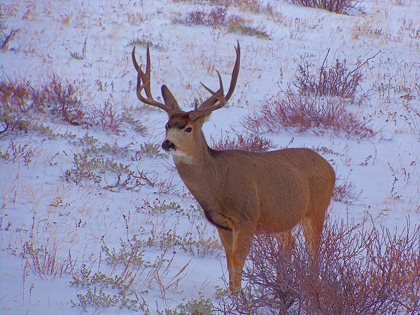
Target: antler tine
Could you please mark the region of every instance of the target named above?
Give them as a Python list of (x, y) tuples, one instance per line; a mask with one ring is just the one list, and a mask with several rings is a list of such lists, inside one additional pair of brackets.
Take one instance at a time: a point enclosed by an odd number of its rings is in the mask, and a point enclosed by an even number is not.
[(240, 67), (240, 46), (238, 40), (237, 47), (234, 47), (236, 54), (236, 59), (234, 67), (232, 72), (232, 76), (229, 89), (226, 95), (224, 95), (222, 79), (220, 73), (216, 70), (219, 80), (220, 89), (216, 92), (213, 91), (206, 86), (200, 82), (202, 85), (212, 96), (203, 102), (199, 107), (195, 107), (194, 111), (190, 115), (190, 119), (194, 120), (202, 116), (210, 113), (215, 110), (219, 109), (225, 105), (232, 95), (236, 86), (238, 76)]
[(232, 95), (235, 89), (238, 77), (240, 66), (240, 45), (238, 40), (237, 45), (238, 46), (233, 48), (235, 48), (236, 58), (235, 64), (232, 72), (232, 76), (230, 86), (227, 94), (225, 98), (226, 98), (226, 101), (228, 101)]
[[(163, 103), (154, 100), (151, 92), (150, 81), (151, 66), (150, 57), (149, 45), (147, 45), (147, 55), (146, 68), (146, 72), (143, 72), (141, 68), (138, 64), (135, 55), (135, 47), (133, 48), (132, 53), (132, 60), (135, 68), (138, 73), (137, 80), (137, 96), (140, 101), (146, 104), (154, 106), (164, 110), (169, 113), (173, 110)], [(146, 96), (145, 98), (141, 93), (144, 89)]]
[(227, 101), (224, 95), (224, 92), (222, 79), (220, 74), (218, 70), (216, 70), (219, 80), (220, 89), (216, 92), (213, 91), (201, 82), (200, 82), (203, 87), (215, 98), (222, 104), (222, 106), (226, 104)]

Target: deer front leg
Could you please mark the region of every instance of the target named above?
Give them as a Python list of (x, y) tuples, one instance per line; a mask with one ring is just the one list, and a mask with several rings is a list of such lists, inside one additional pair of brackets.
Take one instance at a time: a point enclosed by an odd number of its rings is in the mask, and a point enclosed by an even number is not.
[(254, 234), (245, 233), (241, 231), (235, 230), (233, 232), (233, 243), (232, 266), (232, 277), (231, 275), (232, 281), (230, 287), (230, 292), (239, 292), (241, 289), (242, 271), (245, 264), (246, 259), (251, 246), (251, 242)]
[(225, 250), (226, 255), (227, 265), (229, 277), (229, 283), (230, 289), (232, 292), (233, 282), (232, 260), (233, 254), (233, 235), (232, 231), (219, 228), (217, 228), (222, 244)]

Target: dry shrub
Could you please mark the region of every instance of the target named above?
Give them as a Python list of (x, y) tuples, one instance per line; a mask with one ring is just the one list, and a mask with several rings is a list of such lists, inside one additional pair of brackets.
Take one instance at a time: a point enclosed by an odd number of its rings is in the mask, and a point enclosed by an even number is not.
[(366, 99), (366, 94), (357, 97), (362, 76), (360, 69), (379, 54), (380, 52), (362, 62), (354, 69), (350, 71), (346, 66), (346, 61), (337, 60), (334, 66), (328, 69), (325, 65), (329, 53), (329, 49), (321, 66), (315, 69), (306, 61), (299, 65), (298, 74), (293, 83), (298, 89), (298, 93), (292, 90), (290, 86), (285, 93), (281, 93), (264, 103), (258, 112), (255, 111), (243, 119), (242, 123), (244, 127), (253, 132), (267, 132), (276, 133), (286, 128), (298, 132), (311, 131), (317, 135), (322, 135), (329, 131), (334, 135), (343, 135), (349, 138), (356, 137), (358, 140), (373, 137), (375, 132), (370, 125), (371, 118), (362, 116), (359, 112), (354, 113), (346, 109), (353, 103), (362, 104)]
[(3, 78), (0, 82), (0, 102), (1, 106), (0, 119), (1, 126), (0, 134), (12, 131), (16, 129), (27, 131), (29, 124), (27, 121), (32, 119), (31, 115), (35, 114), (46, 113), (58, 117), (67, 122), (74, 125), (78, 125), (83, 119), (84, 115), (82, 103), (78, 96), (78, 92), (73, 83), (61, 81), (57, 76), (53, 76), (50, 82), (39, 87), (34, 87), (30, 82), (23, 79), (19, 80), (17, 79)]
[(313, 71), (313, 67), (306, 61), (300, 64), (298, 69), (299, 73), (294, 83), (294, 84), (299, 90), (299, 94), (303, 95), (322, 96), (336, 96), (346, 98), (354, 98), (357, 92), (360, 83), (362, 79), (362, 74), (358, 68), (353, 71), (349, 71), (346, 64), (346, 60), (341, 61), (337, 59), (335, 64), (327, 70), (323, 65), (318, 70)]
[(334, 200), (337, 201), (341, 202), (345, 204), (351, 204), (359, 198), (362, 192), (362, 191), (355, 192), (356, 188), (354, 184), (351, 182), (347, 182), (347, 181), (342, 184), (340, 184), (336, 183), (335, 187), (333, 192)]
[(328, 11), (340, 14), (347, 14), (354, 9), (359, 11), (362, 9), (357, 6), (361, 1), (349, 0), (290, 0), (290, 2), (294, 4), (298, 4), (307, 7), (318, 8), (328, 10)]
[(4, 111), (24, 113), (30, 110), (33, 105), (29, 104), (33, 93), (33, 89), (30, 82), (22, 80), (21, 81), (9, 79), (3, 79), (0, 83), (0, 102), (2, 105)]
[[(330, 50), (329, 48), (322, 64), (320, 68), (316, 68), (311, 64), (304, 60), (298, 67), (298, 74), (294, 82), (294, 84), (298, 89), (300, 95), (311, 96), (328, 96), (355, 99), (358, 90), (363, 77), (361, 70), (362, 67), (367, 64), (370, 60), (375, 58), (381, 51), (380, 51), (373, 56), (368, 58), (363, 62), (357, 61), (357, 66), (353, 70), (347, 69), (347, 59), (342, 60), (336, 59), (335, 64), (327, 69), (326, 64)], [(364, 96), (360, 99), (363, 100)]]
[(63, 118), (61, 119), (73, 125), (79, 125), (83, 119), (84, 113), (82, 103), (78, 96), (79, 92), (75, 86), (75, 84), (67, 81), (65, 82), (58, 77), (54, 75), (49, 83), (46, 84), (39, 89), (33, 89), (33, 99), (38, 109), (45, 110), (50, 114)]
[(219, 27), (226, 24), (226, 18), (227, 12), (226, 8), (222, 7), (217, 7), (207, 12), (199, 10), (190, 11), (187, 15), (185, 19), (185, 23), (189, 24), (198, 25), (203, 25), (215, 27)]
[(254, 112), (245, 117), (242, 121), (243, 126), (254, 133), (265, 132), (276, 133), (288, 128), (296, 132), (303, 132), (310, 130), (318, 135), (322, 135), (329, 131), (336, 135), (344, 135), (349, 138), (354, 137), (360, 139), (373, 137), (375, 133), (369, 125), (370, 119), (362, 116), (358, 114), (354, 114), (346, 110), (347, 101), (341, 98), (314, 98), (297, 95), (289, 92), (283, 95), (279, 95), (263, 104), (258, 113)]
[(357, 61), (357, 67), (350, 71), (347, 67), (347, 59), (342, 60), (336, 59), (335, 64), (328, 69), (325, 67), (330, 50), (329, 48), (320, 68), (316, 68), (311, 64), (305, 60), (299, 64), (298, 71), (299, 73), (295, 80), (294, 84), (298, 89), (300, 95), (325, 96), (330, 96), (354, 99), (357, 93), (363, 77), (361, 70), (361, 68), (378, 55), (382, 51), (380, 51), (373, 56), (368, 58), (363, 62)]
[[(228, 15), (226, 7), (216, 7), (208, 11), (199, 10), (195, 10), (188, 12), (184, 20), (180, 19), (176, 19), (175, 22), (183, 24), (194, 25), (202, 25), (209, 26), (216, 28), (226, 27), (229, 33), (238, 33), (244, 35), (250, 36), (254, 36), (265, 39), (270, 39), (270, 36), (264, 31), (264, 27), (261, 26), (257, 28), (249, 25), (244, 25), (252, 22), (245, 19), (241, 16), (235, 15)], [(251, 5), (255, 5), (258, 3), (256, 1), (252, 1), (248, 3)]]
[(118, 109), (116, 105), (112, 100), (109, 99), (104, 101), (102, 105), (95, 105), (89, 116), (90, 123), (100, 128), (100, 129), (109, 133), (118, 134), (122, 131), (121, 129), (122, 125), (123, 115)]
[(32, 85), (31, 82), (23, 79), (12, 79), (3, 77), (0, 81), (0, 136), (4, 136), (10, 132), (17, 131), (27, 132), (36, 129), (34, 126), (39, 122), (39, 115), (46, 114), (54, 119), (58, 118), (72, 125), (83, 125), (87, 127), (93, 126), (109, 133), (117, 134), (124, 131), (123, 124), (125, 123), (134, 130), (140, 133), (144, 132), (144, 128), (140, 121), (133, 119), (132, 110), (126, 109), (118, 111), (118, 106), (112, 98), (107, 99), (103, 101), (95, 99), (95, 103), (85, 104), (80, 97), (82, 93), (78, 87), (81, 83), (78, 81), (71, 82), (61, 79), (57, 76), (53, 75), (48, 82), (39, 86)]
[[(250, 11), (254, 13), (263, 13), (261, 12), (272, 14), (273, 12), (273, 5), (264, 3), (266, 1), (254, 0), (209, 0), (209, 4), (213, 6), (221, 6), (226, 9), (232, 6), (244, 11)], [(193, 2), (198, 2), (194, 0), (171, 0), (176, 3), (188, 1)], [(205, 1), (198, 1), (201, 2), (207, 2)]]
[(308, 257), (302, 237), (298, 235), (296, 248), (290, 256), (280, 252), (274, 238), (264, 235), (257, 238), (249, 256), (248, 262), (243, 273), (244, 282), (248, 284), (241, 293), (236, 295), (224, 295), (217, 309), (226, 314), (349, 314), (353, 315), (364, 314), (418, 314), (420, 310), (420, 225), (411, 230), (409, 222), (401, 233), (392, 232), (382, 225), (362, 223), (356, 224), (328, 221), (324, 231), (317, 259), (317, 269), (308, 265)]
[(233, 139), (227, 132), (224, 136), (222, 133), (220, 139), (216, 141), (214, 138), (211, 138), (211, 148), (218, 150), (224, 150), (235, 149), (248, 151), (259, 152), (265, 152), (270, 150), (276, 148), (275, 144), (269, 139), (260, 136), (254, 133), (243, 135), (233, 129), (234, 137)]

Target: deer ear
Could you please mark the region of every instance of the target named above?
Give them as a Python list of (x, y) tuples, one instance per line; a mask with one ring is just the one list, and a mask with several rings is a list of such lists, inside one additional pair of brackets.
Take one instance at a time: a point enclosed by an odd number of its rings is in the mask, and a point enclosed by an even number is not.
[(198, 124), (202, 126), (209, 118), (211, 114), (211, 112), (197, 117), (194, 117), (193, 113), (195, 112), (193, 111), (189, 113), (189, 117), (192, 121), (197, 122), (198, 122)]
[(173, 110), (180, 110), (180, 108), (175, 98), (166, 85), (162, 85), (162, 88), (161, 88), (163, 99), (164, 97), (165, 104)]

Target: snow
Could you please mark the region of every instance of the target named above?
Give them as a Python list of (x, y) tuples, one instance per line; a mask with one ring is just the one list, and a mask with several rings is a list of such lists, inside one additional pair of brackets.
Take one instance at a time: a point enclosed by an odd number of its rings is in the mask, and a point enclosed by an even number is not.
[[(319, 66), (330, 48), (329, 62), (346, 59), (350, 68), (382, 51), (364, 67), (362, 89), (369, 96), (363, 106), (351, 105), (351, 110), (372, 118), (372, 127), (378, 132), (373, 138), (360, 140), (326, 134), (317, 136), (310, 132), (296, 133), (286, 130), (276, 134), (263, 134), (279, 147), (329, 148), (324, 157), (333, 165), (338, 177), (337, 184), (352, 183), (357, 198), (347, 203), (335, 201), (330, 212), (331, 217), (359, 221), (367, 215), (377, 218), (389, 228), (401, 230), (409, 219), (412, 225), (419, 223), (420, 129), (419, 105), (420, 91), (420, 1), (363, 0), (365, 14), (356, 11), (351, 15), (339, 15), (316, 9), (305, 8), (280, 1), (264, 1), (273, 5), (274, 14), (256, 13), (233, 7), (228, 7), (228, 13), (240, 15), (251, 24), (269, 34), (270, 40), (228, 32), (223, 28), (175, 23), (191, 10), (211, 10), (210, 2), (157, 0), (151, 1), (113, 0), (109, 1), (53, 0), (21, 1), (3, 0), (1, 6), (7, 31), (19, 29), (17, 35), (0, 55), (0, 66), (3, 79), (23, 79), (35, 86), (50, 82), (52, 77), (63, 78), (77, 87), (84, 105), (98, 108), (109, 100), (119, 113), (125, 108), (141, 108), (133, 112), (147, 129), (144, 135), (125, 127), (119, 134), (57, 121), (40, 121), (62, 136), (52, 139), (41, 133), (0, 137), (0, 150), (4, 153), (12, 144), (27, 145), (35, 152), (32, 161), (0, 159), (0, 189), (1, 209), (0, 232), (0, 301), (2, 314), (79, 314), (83, 309), (71, 306), (78, 293), (86, 294), (87, 289), (70, 284), (71, 274), (41, 276), (34, 273), (21, 255), (25, 243), (32, 242), (35, 248), (57, 249), (57, 263), (64, 261), (70, 253), (77, 271), (84, 263), (92, 267), (92, 273), (101, 270), (115, 276), (118, 270), (105, 265), (100, 248), (119, 249), (121, 239), (126, 242), (136, 235), (146, 240), (154, 235), (190, 235), (195, 240), (218, 240), (217, 232), (197, 209), (197, 204), (180, 180), (169, 157), (148, 157), (133, 161), (127, 156), (107, 154), (117, 161), (143, 171), (160, 183), (152, 187), (145, 185), (139, 189), (114, 191), (103, 187), (116, 182), (112, 174), (105, 175), (100, 185), (92, 184), (79, 185), (65, 180), (65, 172), (73, 167), (74, 155), (82, 152), (83, 145), (75, 144), (88, 134), (98, 140), (98, 147), (106, 144), (138, 150), (143, 143), (161, 144), (167, 113), (142, 107), (135, 94), (136, 74), (131, 61), (132, 41), (151, 41), (152, 81), (153, 95), (159, 100), (161, 84), (167, 84), (183, 109), (193, 108), (194, 99), (208, 97), (200, 82), (210, 87), (218, 86), (214, 67), (220, 71), (225, 82), (229, 82), (235, 55), (233, 46), (239, 41), (242, 53), (240, 74), (235, 92), (227, 107), (213, 113), (203, 129), (207, 139), (220, 137), (220, 133), (245, 130), (241, 120), (267, 100), (286, 89), (297, 73), (298, 65), (303, 59)], [(219, 245), (201, 254), (177, 245), (166, 247), (155, 244), (144, 248), (144, 259), (153, 264), (164, 254), (166, 261), (155, 274), (150, 267), (139, 271), (139, 278), (144, 282), (134, 285), (137, 294), (146, 300), (152, 311), (173, 307), (197, 297), (212, 298), (218, 287), (225, 288), (226, 271), (224, 253)], [(126, 313), (126, 309), (89, 307), (89, 313), (104, 314)], [(157, 199), (168, 204), (175, 201), (183, 210), (179, 214), (173, 206), (160, 211), (153, 205)], [(145, 63), (145, 46), (136, 46), (139, 63)], [(72, 52), (84, 56), (82, 60), (73, 59)], [(409, 113), (405, 104), (418, 111)], [(410, 101), (403, 97), (408, 93), (413, 97)]]

